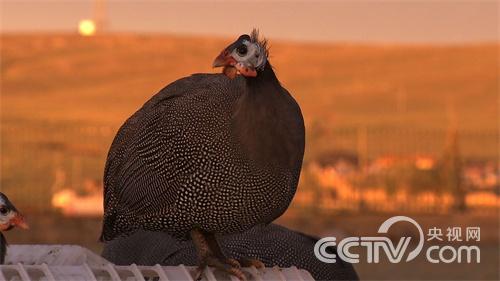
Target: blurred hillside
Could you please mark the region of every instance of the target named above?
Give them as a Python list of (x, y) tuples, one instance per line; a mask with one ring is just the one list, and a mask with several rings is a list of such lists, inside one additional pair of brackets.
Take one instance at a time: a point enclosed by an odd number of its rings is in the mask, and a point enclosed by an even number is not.
[[(335, 127), (352, 126), (362, 124), (373, 126), (409, 126), (423, 128), (443, 128), (447, 126), (446, 109), (451, 106), (455, 108), (459, 128), (464, 130), (496, 129), (498, 113), (498, 45), (441, 47), (423, 46), (376, 46), (320, 45), (277, 42), (271, 41), (271, 60), (280, 79), (299, 101), (308, 123), (320, 122)], [(212, 72), (211, 61), (232, 39), (148, 36), (83, 37), (71, 36), (24, 36), (2, 35), (2, 121), (7, 122), (15, 119), (40, 122), (71, 122), (118, 125), (152, 95), (167, 84), (179, 78), (198, 72)]]
[[(1, 138), (2, 142), (1, 187), (24, 207), (40, 209), (51, 201), (51, 193), (67, 187), (85, 192), (88, 180), (99, 186), (107, 151), (115, 133), (124, 120), (160, 89), (176, 79), (198, 72), (216, 72), (211, 67), (212, 60), (233, 39), (159, 36), (120, 35), (88, 37), (53, 35), (1, 35)], [(300, 103), (308, 131), (306, 163), (326, 161), (327, 156), (342, 153), (352, 154), (360, 161), (371, 161), (385, 155), (425, 154), (438, 158), (444, 149), (450, 128), (456, 129), (460, 137), (460, 152), (465, 159), (496, 160), (498, 155), (498, 45), (454, 46), (366, 46), (342, 44), (328, 45), (271, 41), (271, 61), (281, 81)]]

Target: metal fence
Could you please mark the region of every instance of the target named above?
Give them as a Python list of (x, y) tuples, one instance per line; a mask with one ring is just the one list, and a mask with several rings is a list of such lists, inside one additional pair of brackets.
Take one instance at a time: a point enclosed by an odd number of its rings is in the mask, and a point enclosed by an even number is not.
[[(80, 126), (70, 125), (18, 126), (1, 124), (1, 184), (0, 189), (14, 199), (16, 204), (26, 208), (43, 211), (49, 208), (52, 194), (62, 188), (72, 188), (85, 193), (85, 182), (93, 181), (100, 185), (107, 152), (118, 127), (106, 126)], [(408, 155), (423, 154), (438, 158), (442, 155), (450, 134), (449, 130), (431, 130), (411, 128), (391, 128), (351, 127), (325, 130), (309, 139), (306, 154), (309, 163), (314, 163), (319, 156), (338, 151), (349, 153), (363, 164), (385, 155)], [(485, 159), (489, 161), (497, 161), (499, 153), (499, 134), (495, 131), (459, 131), (457, 135), (461, 158), (466, 159)]]

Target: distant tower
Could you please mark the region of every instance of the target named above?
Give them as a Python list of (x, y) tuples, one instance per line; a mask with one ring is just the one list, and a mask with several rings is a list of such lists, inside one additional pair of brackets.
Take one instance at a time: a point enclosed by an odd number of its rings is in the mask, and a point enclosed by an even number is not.
[(94, 0), (93, 20), (95, 24), (97, 33), (101, 33), (106, 30), (107, 26), (107, 21), (106, 4), (106, 0)]

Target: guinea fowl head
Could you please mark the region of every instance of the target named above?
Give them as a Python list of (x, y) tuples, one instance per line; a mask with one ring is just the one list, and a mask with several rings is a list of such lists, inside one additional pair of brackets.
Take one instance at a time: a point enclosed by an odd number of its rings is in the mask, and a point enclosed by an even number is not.
[(3, 193), (0, 193), (0, 231), (5, 231), (17, 226), (24, 229), (28, 229), (28, 226), (24, 219), (23, 215), (21, 215), (15, 207)]
[(268, 62), (267, 61), (268, 56), (267, 41), (264, 39), (259, 39), (258, 31), (255, 28), (250, 35), (245, 34), (240, 36), (237, 40), (224, 49), (217, 58), (213, 61), (213, 67), (224, 67), (223, 73), (230, 78), (234, 78), (239, 73), (245, 77), (254, 77), (258, 76), (259, 72), (263, 70)]

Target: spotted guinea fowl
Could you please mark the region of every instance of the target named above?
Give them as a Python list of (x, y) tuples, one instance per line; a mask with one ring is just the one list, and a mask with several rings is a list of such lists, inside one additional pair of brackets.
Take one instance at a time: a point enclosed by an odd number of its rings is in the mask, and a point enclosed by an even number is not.
[(7, 242), (2, 232), (7, 231), (17, 226), (26, 230), (28, 227), (23, 217), (9, 200), (6, 195), (0, 192), (0, 264), (4, 264), (6, 254), (7, 246)]
[[(351, 264), (338, 259), (336, 263), (325, 263), (316, 258), (314, 251), (314, 246), (318, 240), (318, 238), (274, 224), (256, 226), (245, 232), (226, 235), (220, 237), (221, 247), (224, 253), (235, 258), (254, 257), (260, 260), (268, 267), (278, 266), (284, 268), (294, 266), (309, 271), (315, 280), (359, 280), (356, 272)], [(197, 255), (195, 247), (191, 240), (181, 241), (164, 232), (157, 232), (138, 230), (128, 236), (120, 237), (106, 243), (103, 248), (102, 256), (115, 264), (122, 265), (134, 264), (151, 266), (157, 264), (170, 266), (182, 264), (187, 265), (197, 265)], [(329, 254), (337, 254), (334, 247), (328, 247)]]
[(251, 35), (243, 35), (221, 52), (214, 62), (214, 67), (224, 67), (223, 74), (197, 74), (178, 80), (167, 86), (147, 102), (121, 126), (111, 146), (105, 168), (104, 183), (104, 217), (101, 241), (107, 241), (137, 229), (167, 232), (177, 237), (191, 237), (197, 246), (201, 268), (207, 265), (214, 266), (242, 278), (242, 274), (234, 260), (222, 257), (215, 235), (244, 231), (256, 225), (269, 223), (278, 217), (286, 210), (295, 194), (303, 158), (305, 133), (303, 119), (298, 104), (278, 80), (269, 61), (265, 40), (259, 40), (258, 33), (254, 30)]

